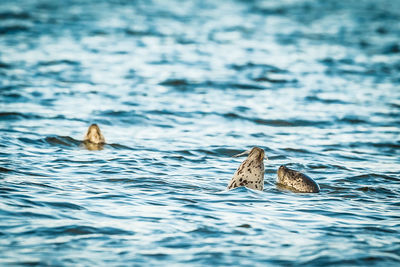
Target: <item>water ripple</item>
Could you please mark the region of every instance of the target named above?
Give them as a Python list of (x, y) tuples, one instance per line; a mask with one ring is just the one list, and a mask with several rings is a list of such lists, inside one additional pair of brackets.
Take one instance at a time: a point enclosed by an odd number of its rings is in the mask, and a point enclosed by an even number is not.
[[(0, 1), (0, 265), (79, 266), (159, 265), (222, 266), (228, 265), (243, 266), (350, 266), (358, 265), (397, 266), (400, 261), (400, 203), (399, 114), (400, 110), (399, 3), (391, 0), (335, 1), (191, 1), (95, 1), (16, 1)], [(266, 151), (264, 191), (239, 188), (227, 191), (226, 186), (243, 159), (231, 157), (257, 145)], [(307, 174), (320, 183), (320, 194), (298, 194), (276, 185), (278, 167), (284, 164)], [(99, 150), (91, 150), (81, 140), (91, 123), (99, 124), (107, 141)]]

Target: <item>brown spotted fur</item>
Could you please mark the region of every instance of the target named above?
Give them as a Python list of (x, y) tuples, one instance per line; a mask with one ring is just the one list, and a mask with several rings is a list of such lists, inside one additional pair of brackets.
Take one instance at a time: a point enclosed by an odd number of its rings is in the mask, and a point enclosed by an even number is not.
[(319, 186), (313, 179), (306, 175), (302, 173), (288, 168), (282, 165), (277, 172), (278, 177), (277, 181), (278, 185), (282, 185), (286, 188), (296, 192), (307, 193), (318, 193), (320, 190)]
[(227, 189), (229, 190), (234, 188), (244, 186), (253, 189), (262, 191), (264, 186), (264, 164), (263, 162), (265, 154), (264, 150), (255, 146), (250, 152), (246, 160), (244, 160), (236, 171), (233, 177), (229, 183)]

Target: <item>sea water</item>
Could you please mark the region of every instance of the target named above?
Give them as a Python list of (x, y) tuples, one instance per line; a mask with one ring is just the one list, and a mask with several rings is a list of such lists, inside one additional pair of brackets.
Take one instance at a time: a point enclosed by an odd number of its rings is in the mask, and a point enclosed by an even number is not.
[[(314, 266), (365, 265), (398, 266), (400, 260), (400, 1), (381, 0), (343, 1), (233, 1), (154, 1), (2, 0), (0, 6), (0, 264), (24, 266), (289, 266), (309, 265)], [(266, 151), (264, 192), (242, 188), (226, 191), (226, 187), (243, 158), (230, 157), (258, 145)], [(283, 164), (307, 174), (320, 184), (321, 192), (317, 194), (300, 194), (276, 188), (276, 170)], [(87, 150), (81, 142), (90, 123), (98, 123), (108, 143), (99, 151)]]

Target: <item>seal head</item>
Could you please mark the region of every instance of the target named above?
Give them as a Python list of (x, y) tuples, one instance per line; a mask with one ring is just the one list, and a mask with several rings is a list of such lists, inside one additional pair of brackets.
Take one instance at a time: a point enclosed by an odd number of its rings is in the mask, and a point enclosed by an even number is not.
[(320, 190), (319, 186), (313, 179), (306, 175), (300, 172), (290, 169), (283, 165), (278, 168), (277, 174), (277, 184), (282, 186), (288, 189), (296, 192), (305, 193), (318, 193)]
[(90, 150), (98, 150), (102, 148), (102, 147), (105, 143), (105, 139), (100, 130), (99, 126), (97, 124), (93, 124), (91, 125), (90, 125), (86, 134), (84, 138), (84, 143), (86, 147)]
[(227, 189), (229, 190), (234, 188), (244, 186), (253, 189), (262, 191), (264, 186), (264, 165), (263, 161), (265, 157), (265, 153), (264, 150), (258, 147), (253, 147), (250, 151), (246, 151), (233, 157), (238, 157), (244, 155), (248, 155), (247, 159), (243, 161), (239, 167), (236, 171), (233, 177), (229, 183)]

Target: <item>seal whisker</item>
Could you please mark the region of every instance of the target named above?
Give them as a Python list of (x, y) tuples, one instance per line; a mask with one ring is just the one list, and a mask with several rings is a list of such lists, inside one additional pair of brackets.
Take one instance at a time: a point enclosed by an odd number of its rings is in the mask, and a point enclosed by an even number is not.
[(250, 150), (246, 150), (248, 151), (245, 151), (241, 153), (231, 156), (234, 157), (234, 158), (246, 155), (249, 155), (251, 151)]

